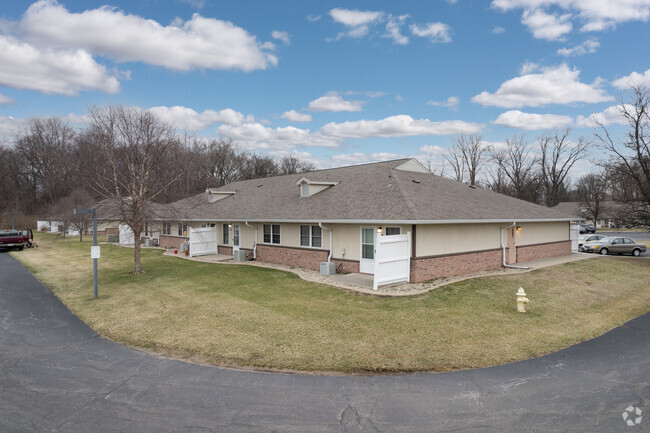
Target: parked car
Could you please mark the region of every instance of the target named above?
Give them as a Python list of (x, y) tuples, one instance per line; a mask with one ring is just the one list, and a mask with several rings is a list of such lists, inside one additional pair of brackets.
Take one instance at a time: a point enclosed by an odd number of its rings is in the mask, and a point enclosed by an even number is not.
[(599, 253), (603, 255), (606, 255), (610, 253), (625, 254), (623, 253), (631, 254), (638, 257), (641, 253), (646, 251), (646, 247), (645, 244), (636, 242), (630, 238), (616, 237), (608, 237), (595, 242), (588, 242), (583, 245), (583, 251), (588, 252)]
[(599, 241), (607, 237), (603, 235), (586, 234), (582, 234), (584, 235), (579, 235), (578, 240), (578, 251), (583, 251), (583, 245), (588, 242), (594, 242)]
[(580, 233), (594, 233), (596, 232), (596, 228), (594, 225), (586, 224), (580, 224)]
[(18, 248), (19, 250), (23, 250), (25, 246), (25, 240), (21, 232), (14, 230), (2, 230), (0, 233), (0, 249), (5, 249)]

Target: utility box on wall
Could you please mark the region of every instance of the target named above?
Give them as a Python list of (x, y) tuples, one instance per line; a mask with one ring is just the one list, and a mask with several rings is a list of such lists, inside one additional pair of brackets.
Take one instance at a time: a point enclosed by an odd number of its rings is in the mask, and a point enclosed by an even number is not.
[(329, 262), (321, 262), (320, 265), (320, 275), (334, 275), (336, 272), (336, 267), (335, 263)]

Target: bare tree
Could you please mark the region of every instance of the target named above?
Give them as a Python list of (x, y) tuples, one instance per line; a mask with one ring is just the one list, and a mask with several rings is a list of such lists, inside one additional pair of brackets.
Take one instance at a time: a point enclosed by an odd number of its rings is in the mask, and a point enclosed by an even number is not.
[(620, 104), (616, 107), (627, 123), (628, 127), (625, 138), (620, 140), (614, 138), (603, 123), (597, 122), (600, 130), (595, 135), (601, 147), (611, 155), (607, 165), (611, 174), (614, 198), (626, 204), (635, 215), (644, 218), (650, 218), (650, 89), (640, 86), (634, 86), (628, 96), (629, 101), (625, 101), (625, 95), (621, 96)]
[(516, 136), (504, 139), (506, 145), (504, 149), (491, 149), (490, 153), (492, 163), (496, 166), (495, 174), (492, 174), (492, 184), (496, 183), (501, 190), (497, 191), (510, 195), (517, 198), (533, 202), (537, 202), (539, 193), (539, 177), (536, 168), (539, 162), (539, 160), (532, 150), (532, 145), (527, 142), (525, 136)]
[(576, 185), (576, 193), (581, 203), (587, 210), (588, 215), (596, 227), (597, 221), (605, 210), (604, 202), (607, 198), (608, 186), (608, 180), (606, 172), (588, 174), (580, 178)]
[(567, 190), (568, 175), (574, 164), (584, 156), (587, 151), (589, 143), (584, 137), (579, 137), (577, 142), (570, 141), (568, 138), (571, 131), (568, 127), (567, 129), (552, 132), (545, 134), (539, 138), (540, 146), (540, 157), (541, 179), (543, 190), (543, 198), (544, 204), (548, 207), (552, 207), (558, 204), (561, 200), (562, 193)]
[(26, 127), (16, 138), (13, 152), (19, 165), (14, 171), (22, 192), (30, 192), (30, 200), (33, 205), (41, 201), (49, 205), (53, 204), (57, 199), (70, 193), (76, 180), (75, 164), (71, 162), (75, 133), (71, 126), (59, 118), (35, 119), (28, 120)]
[(293, 174), (311, 171), (315, 170), (315, 166), (311, 163), (303, 161), (293, 155), (284, 155), (278, 165), (278, 173), (283, 175), (288, 174)]
[(467, 182), (471, 185), (476, 185), (477, 177), (486, 162), (486, 158), (489, 148), (484, 145), (482, 135), (478, 134), (467, 135), (463, 134), (452, 139), (452, 146), (447, 157), (447, 160), (452, 168), (455, 180), (462, 182)]
[(110, 106), (103, 108), (93, 108), (90, 113), (91, 118), (88, 135), (99, 147), (99, 156), (105, 162), (106, 169), (97, 173), (89, 173), (87, 178), (92, 189), (111, 203), (124, 223), (128, 225), (133, 232), (135, 241), (134, 256), (134, 274), (143, 273), (140, 254), (140, 235), (144, 231), (146, 221), (151, 220), (156, 198), (183, 174), (170, 157), (179, 144), (173, 128), (160, 120), (152, 113), (122, 106)]

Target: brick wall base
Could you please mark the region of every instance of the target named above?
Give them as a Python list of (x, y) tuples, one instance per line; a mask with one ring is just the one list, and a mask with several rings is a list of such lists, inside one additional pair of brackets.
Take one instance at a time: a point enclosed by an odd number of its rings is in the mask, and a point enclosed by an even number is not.
[(336, 264), (337, 268), (337, 273), (359, 273), (359, 261), (347, 260), (333, 257), (331, 260)]
[(496, 249), (470, 253), (417, 258), (411, 259), (411, 282), (415, 283), (445, 277), (461, 275), (496, 269), (502, 267), (502, 249)]
[(517, 247), (517, 262), (526, 262), (545, 258), (563, 256), (571, 254), (571, 241), (565, 241), (561, 242), (557, 242), (551, 243)]
[[(470, 274), (502, 268), (503, 253), (501, 249), (490, 250), (460, 254), (415, 258), (411, 260), (411, 282), (420, 282), (438, 278)], [(517, 247), (517, 262), (525, 262), (544, 258), (571, 255), (571, 240), (551, 243)], [(506, 247), (506, 259), (509, 259), (509, 249)]]
[(327, 261), (329, 250), (324, 250), (263, 245), (257, 245), (257, 261), (280, 264), (316, 270), (320, 270), (320, 263)]
[(218, 245), (218, 254), (227, 255), (233, 255), (233, 248), (231, 247)]
[(185, 237), (173, 236), (165, 235), (161, 235), (159, 239), (159, 246), (170, 249), (180, 249), (181, 243), (185, 242), (189, 242), (189, 238)]

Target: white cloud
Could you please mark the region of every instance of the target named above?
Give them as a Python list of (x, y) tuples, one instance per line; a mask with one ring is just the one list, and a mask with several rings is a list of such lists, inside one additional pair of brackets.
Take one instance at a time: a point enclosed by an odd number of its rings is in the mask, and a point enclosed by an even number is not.
[(338, 34), (337, 39), (344, 37), (360, 38), (365, 36), (369, 31), (371, 24), (375, 24), (381, 20), (383, 16), (383, 13), (378, 11), (363, 11), (338, 8), (333, 8), (329, 13), (333, 20), (347, 27), (347, 31)]
[(448, 154), (448, 149), (441, 147), (437, 145), (425, 145), (425, 146), (420, 147), (419, 152), (425, 154), (444, 155)]
[(221, 137), (227, 138), (231, 138), (244, 148), (251, 150), (286, 150), (301, 146), (334, 148), (340, 146), (340, 140), (330, 138), (326, 137), (319, 133), (311, 134), (309, 129), (302, 129), (291, 126), (275, 128), (268, 127), (260, 123), (247, 123), (239, 125), (222, 125), (217, 128), (217, 131)]
[(363, 101), (350, 101), (344, 100), (341, 96), (334, 92), (331, 92), (326, 95), (309, 102), (309, 109), (313, 111), (326, 111), (339, 112), (343, 111), (350, 112), (362, 111)]
[(582, 31), (599, 31), (614, 27), (616, 24), (631, 21), (641, 21), (646, 22), (650, 17), (650, 2), (646, 0), (622, 0), (618, 1), (604, 0), (492, 0), (492, 6), (503, 11), (509, 11), (515, 9), (523, 9), (524, 13), (543, 8), (559, 8), (572, 14), (572, 18), (584, 23), (580, 29)]
[(386, 33), (382, 36), (392, 39), (394, 44), (401, 45), (405, 45), (409, 43), (409, 38), (401, 33), (401, 27), (406, 19), (410, 16), (408, 15), (403, 15), (396, 17), (391, 15), (388, 20), (386, 26)]
[(305, 113), (301, 113), (294, 110), (290, 110), (283, 113), (280, 117), (288, 120), (294, 122), (308, 122), (312, 121), (312, 116), (309, 114)]
[(536, 130), (551, 129), (565, 127), (571, 124), (573, 120), (571, 116), (548, 114), (525, 113), (518, 110), (510, 110), (499, 115), (497, 119), (492, 123), (505, 126), (509, 128), (514, 128), (528, 130)]
[(28, 41), (41, 45), (79, 48), (101, 55), (109, 56), (120, 62), (138, 61), (177, 70), (208, 69), (237, 69), (245, 71), (264, 69), (277, 64), (277, 57), (268, 52), (274, 47), (270, 42), (262, 43), (243, 29), (230, 22), (204, 17), (195, 13), (191, 20), (184, 22), (178, 19), (168, 26), (164, 26), (155, 21), (128, 14), (114, 8), (106, 6), (77, 13), (71, 13), (54, 0), (40, 0), (28, 8), (19, 24), (20, 30)]
[(411, 25), (410, 29), (413, 35), (427, 38), (433, 43), (446, 43), (451, 41), (451, 28), (446, 24), (438, 22), (432, 22), (426, 24), (421, 27), (415, 24)]
[(600, 45), (599, 41), (595, 37), (587, 40), (581, 44), (570, 48), (562, 48), (557, 50), (558, 54), (566, 57), (569, 56), (577, 56), (596, 52)]
[(63, 117), (63, 121), (75, 124), (82, 125), (86, 125), (90, 122), (91, 118), (89, 114), (80, 115), (73, 113), (69, 113), (69, 114)]
[(155, 114), (162, 120), (179, 129), (194, 131), (200, 131), (205, 129), (215, 123), (220, 123), (228, 125), (240, 125), (246, 122), (253, 122), (254, 118), (250, 115), (246, 117), (241, 113), (229, 108), (218, 111), (212, 110), (205, 110), (200, 113), (190, 108), (182, 106), (173, 106), (171, 107), (161, 106), (152, 107), (147, 110)]
[(306, 16), (307, 20), (308, 20), (311, 22), (316, 22), (320, 20), (322, 18), (321, 15), (314, 15), (310, 14)]
[(503, 27), (499, 26), (495, 26), (492, 30), (492, 34), (501, 34), (505, 32), (507, 30)]
[(450, 96), (446, 101), (429, 101), (428, 100), (427, 105), (429, 105), (441, 107), (446, 107), (450, 109), (451, 110), (456, 110), (459, 104), (459, 98), (454, 96)]
[(633, 72), (629, 75), (616, 80), (612, 84), (617, 88), (622, 89), (626, 89), (635, 86), (641, 86), (650, 87), (650, 68), (643, 73)]
[(527, 26), (535, 38), (540, 39), (544, 39), (553, 41), (558, 40), (562, 40), (566, 34), (572, 30), (572, 25), (570, 21), (571, 14), (557, 15), (559, 14), (548, 14), (538, 8), (534, 10), (525, 10), (522, 15), (522, 23)]
[(474, 133), (478, 132), (482, 129), (482, 125), (457, 120), (451, 121), (432, 122), (428, 119), (423, 119), (415, 120), (411, 117), (407, 115), (396, 115), (380, 120), (371, 120), (349, 121), (338, 123), (332, 122), (325, 125), (321, 128), (320, 132), (325, 135), (331, 137), (345, 138), (390, 137), (401, 137), (421, 135), (444, 135), (466, 133)]
[(379, 152), (367, 154), (356, 152), (357, 153), (334, 155), (331, 158), (331, 165), (334, 167), (349, 165), (353, 165), (398, 159), (407, 157), (404, 155), (386, 152)]
[(275, 30), (273, 31), (272, 32), (272, 38), (279, 40), (280, 40), (287, 45), (290, 45), (290, 39), (289, 34), (285, 31), (281, 31)]
[(22, 129), (25, 124), (25, 119), (10, 117), (12, 116), (0, 116), (0, 139), (8, 139), (14, 136)]
[[(576, 120), (576, 125), (582, 127), (597, 127), (599, 123), (605, 126), (616, 124), (627, 125), (627, 120), (621, 113), (620, 109), (622, 108), (619, 104), (614, 106), (611, 106), (601, 112), (593, 113), (589, 116), (578, 116)], [(624, 106), (629, 110), (633, 110), (633, 106), (629, 105)]]
[(526, 62), (521, 66), (520, 71), (520, 75), (524, 75), (529, 74), (535, 71), (540, 69), (540, 65), (536, 63), (532, 62)]
[(534, 107), (552, 104), (595, 103), (609, 101), (613, 99), (607, 92), (600, 87), (602, 79), (597, 79), (591, 84), (586, 84), (579, 81), (580, 70), (571, 69), (564, 63), (558, 66), (542, 68), (539, 73), (530, 73), (522, 75), (504, 82), (494, 94), (485, 91), (473, 97), (472, 102), (487, 106), (495, 106), (505, 108), (518, 108), (528, 106)]
[(11, 104), (12, 104), (16, 101), (14, 99), (2, 94), (0, 94), (0, 105)]
[(71, 96), (77, 95), (82, 91), (98, 90), (107, 93), (116, 93), (120, 91), (120, 85), (118, 79), (108, 73), (105, 67), (97, 63), (90, 54), (83, 50), (44, 48), (39, 48), (19, 40), (13, 37), (0, 35), (0, 84), (16, 88), (34, 90), (50, 94), (61, 94)]

